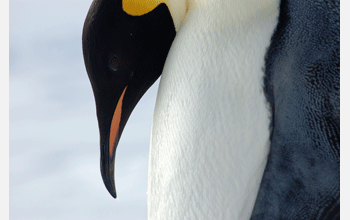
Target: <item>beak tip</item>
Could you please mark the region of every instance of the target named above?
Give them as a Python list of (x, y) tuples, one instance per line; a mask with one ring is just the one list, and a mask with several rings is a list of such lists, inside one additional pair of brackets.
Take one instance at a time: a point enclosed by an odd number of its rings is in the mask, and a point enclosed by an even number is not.
[(103, 179), (105, 186), (110, 194), (113, 198), (117, 198), (117, 194), (116, 193), (114, 179), (106, 178), (108, 179), (103, 178)]
[(114, 158), (112, 158), (112, 159), (107, 156), (106, 156), (105, 152), (101, 152), (101, 173), (104, 184), (108, 191), (114, 199), (115, 198), (117, 197), (115, 186), (114, 175)]
[(114, 199), (118, 198), (117, 197), (115, 189), (113, 187), (113, 190), (110, 190), (108, 189), (109, 192)]

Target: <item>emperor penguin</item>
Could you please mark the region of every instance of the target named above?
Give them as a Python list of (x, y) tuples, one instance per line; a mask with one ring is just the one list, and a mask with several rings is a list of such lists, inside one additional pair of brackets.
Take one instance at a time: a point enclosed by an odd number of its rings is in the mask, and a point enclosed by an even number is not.
[(148, 179), (148, 219), (234, 219), (238, 220), (301, 219), (339, 219), (340, 205), (340, 79), (339, 0), (151, 0), (94, 0), (87, 15), (83, 30), (83, 50), (85, 65), (94, 93), (100, 134), (101, 172), (104, 183), (110, 194), (115, 198), (114, 164), (117, 145), (131, 112), (146, 91), (162, 75), (158, 91), (152, 127)]

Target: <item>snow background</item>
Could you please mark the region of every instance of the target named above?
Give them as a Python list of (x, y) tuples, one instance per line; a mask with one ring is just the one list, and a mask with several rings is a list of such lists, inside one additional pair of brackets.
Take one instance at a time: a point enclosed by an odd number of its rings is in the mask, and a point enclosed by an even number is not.
[(9, 121), (9, 166), (9, 209), (10, 219), (87, 219), (147, 219), (147, 183), (150, 134), (158, 83), (150, 89), (136, 107), (125, 128), (117, 151), (115, 175), (118, 199), (113, 199), (105, 188), (100, 173), (99, 156), (99, 134), (93, 94), (83, 61), (81, 37), (84, 20), (92, 0), (62, 0), (58, 1), (46, 0), (11, 0), (9, 4), (9, 39), (9, 90), (10, 94), (9, 108), (10, 112)]

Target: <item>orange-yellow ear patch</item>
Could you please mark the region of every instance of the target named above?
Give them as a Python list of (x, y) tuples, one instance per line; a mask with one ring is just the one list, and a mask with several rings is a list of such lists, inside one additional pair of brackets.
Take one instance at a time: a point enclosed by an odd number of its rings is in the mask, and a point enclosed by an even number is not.
[(159, 0), (122, 0), (122, 6), (124, 11), (130, 15), (134, 16), (138, 16), (143, 15), (151, 11), (160, 4), (164, 2), (165, 1)]

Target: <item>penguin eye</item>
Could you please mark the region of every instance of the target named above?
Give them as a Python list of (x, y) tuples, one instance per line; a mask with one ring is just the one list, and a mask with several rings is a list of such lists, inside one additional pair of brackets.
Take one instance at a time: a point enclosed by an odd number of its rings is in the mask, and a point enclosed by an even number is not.
[(119, 65), (119, 61), (116, 55), (115, 55), (110, 58), (108, 66), (111, 71), (116, 72), (118, 69)]

